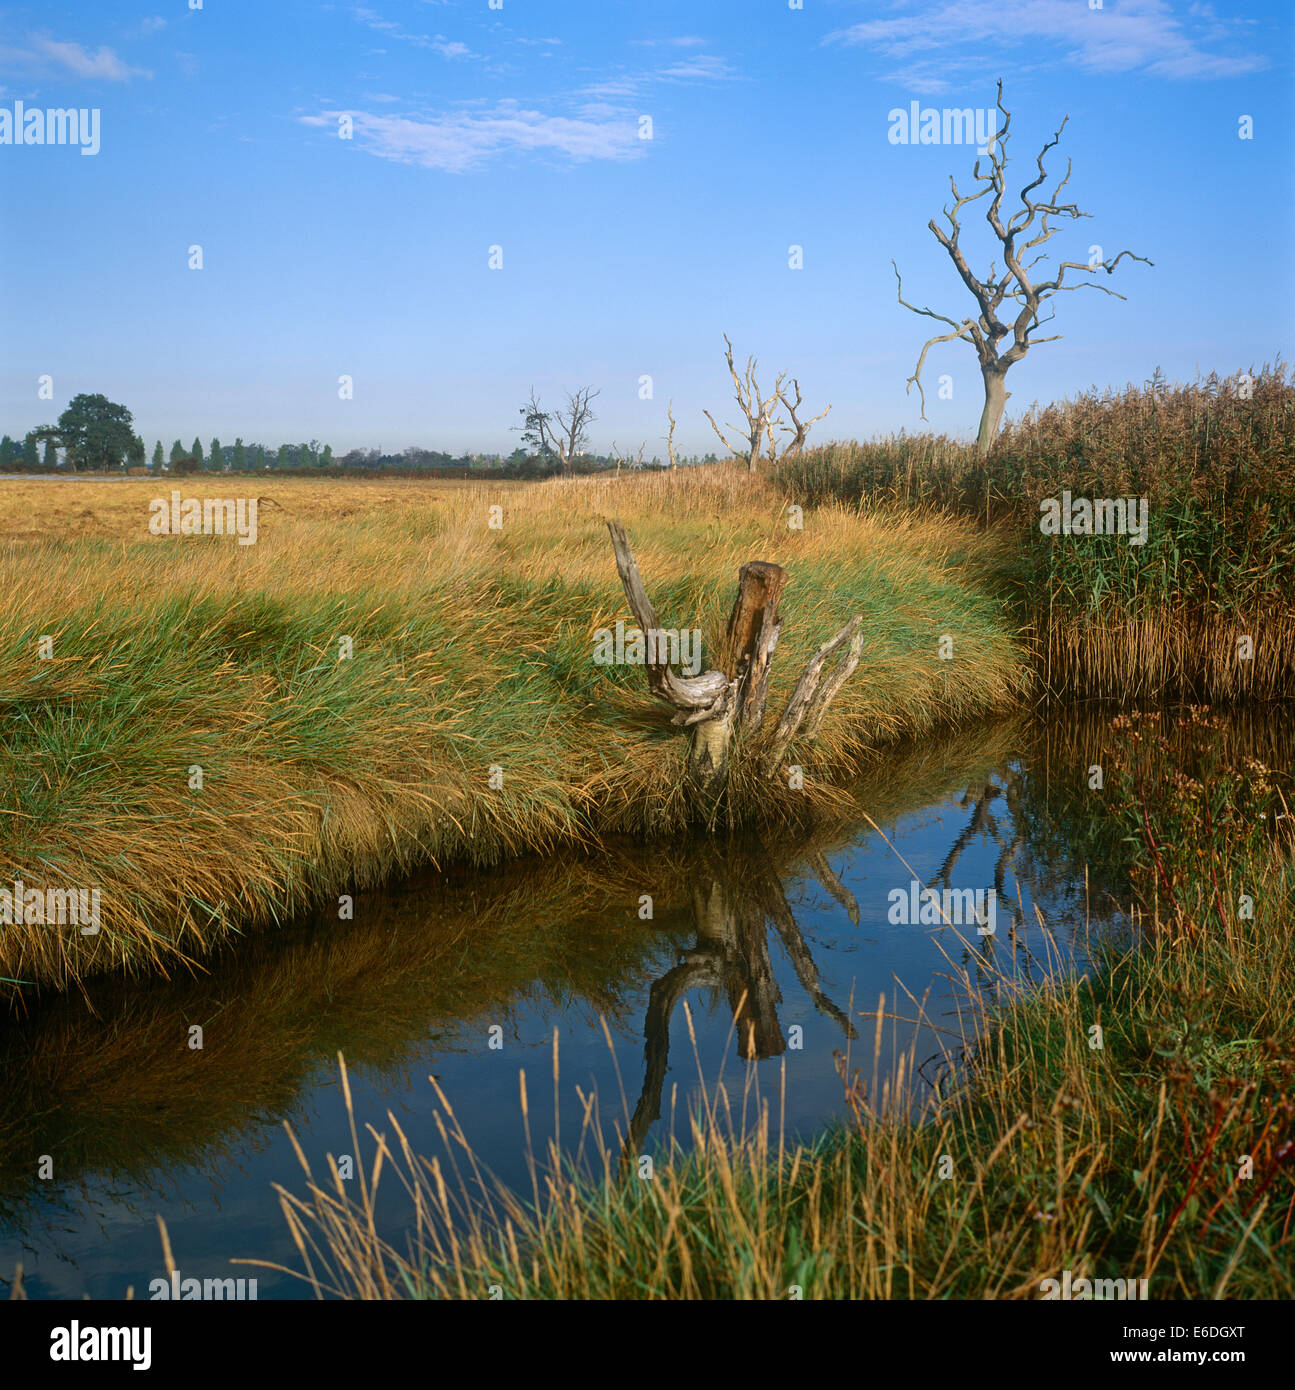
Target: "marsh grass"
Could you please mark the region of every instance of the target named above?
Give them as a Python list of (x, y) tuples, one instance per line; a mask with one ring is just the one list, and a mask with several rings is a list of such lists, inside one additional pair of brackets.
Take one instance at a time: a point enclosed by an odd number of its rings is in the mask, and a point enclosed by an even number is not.
[[(1091, 392), (1029, 412), (1006, 425), (987, 460), (945, 436), (902, 435), (863, 444), (839, 443), (811, 449), (777, 469), (776, 481), (799, 503), (862, 502), (869, 506), (936, 508), (1005, 528), (1012, 536), (997, 574), (1001, 591), (1014, 594), (1035, 625), (1044, 689), (1057, 694), (1127, 700), (1180, 697), (1214, 700), (1289, 697), (1295, 693), (1295, 379), (1281, 361), (1253, 372), (1171, 385), (1159, 375), (1121, 392)], [(1051, 537), (1039, 532), (1040, 502), (1068, 491), (1075, 497), (1149, 499), (1148, 543), (1131, 547), (1125, 537)], [(1253, 640), (1253, 660), (1239, 655), (1238, 637)]]
[[(6, 504), (40, 489), (44, 539), (8, 541), (0, 550), (0, 818), (6, 875), (31, 885), (100, 887), (103, 919), (98, 937), (34, 924), (0, 931), (0, 977), (68, 989), (95, 972), (168, 974), (201, 961), (219, 944), (424, 865), (483, 864), (621, 833), (662, 837), (688, 828), (697, 813), (682, 776), (683, 737), (647, 694), (641, 669), (594, 666), (593, 632), (627, 616), (603, 519), (625, 520), (663, 626), (700, 626), (708, 653), (717, 650), (743, 561), (759, 557), (787, 565), (791, 575), (770, 703), (776, 711), (812, 650), (854, 613), (864, 614), (866, 637), (861, 668), (836, 699), (816, 746), (792, 750), (807, 769), (804, 790), (756, 780), (740, 749), (720, 820), (793, 824), (839, 809), (845, 785), (878, 744), (1011, 706), (1028, 681), (1016, 640), (982, 583), (993, 549), (971, 524), (861, 516), (856, 508), (827, 505), (790, 531), (778, 491), (731, 468), (642, 477), (575, 479), (512, 487), (261, 483), (281, 506), (261, 509), (259, 544), (243, 548), (224, 538), (151, 538), (146, 505), (158, 482), (2, 484)], [(63, 539), (50, 509), (93, 511), (99, 538)], [(939, 637), (952, 635), (959, 660), (939, 660)], [(503, 530), (489, 529), (488, 507), (504, 507)], [(353, 638), (353, 660), (337, 659), (342, 635)], [(39, 659), (40, 637), (53, 637), (53, 659)]]

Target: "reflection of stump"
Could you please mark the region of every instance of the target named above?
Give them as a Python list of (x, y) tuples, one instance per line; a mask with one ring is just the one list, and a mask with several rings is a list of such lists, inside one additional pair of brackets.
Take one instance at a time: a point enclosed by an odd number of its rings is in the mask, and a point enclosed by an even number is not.
[[(834, 1020), (850, 1039), (858, 1035), (846, 1015), (822, 992), (808, 945), (796, 922), (780, 881), (762, 848), (754, 855), (741, 853), (730, 859), (711, 848), (695, 866), (692, 895), (697, 935), (697, 945), (685, 953), (682, 961), (651, 986), (645, 1020), (645, 1071), (643, 1087), (628, 1132), (623, 1157), (627, 1162), (639, 1153), (649, 1128), (659, 1117), (665, 1079), (668, 1071), (670, 1019), (682, 996), (692, 988), (724, 989), (737, 1024), (739, 1056), (748, 1061), (782, 1055), (786, 1047), (777, 1013), (781, 998), (769, 951), (767, 923), (773, 921), (799, 979), (819, 1012)], [(842, 895), (849, 893), (832, 875)]]
[(689, 956), (712, 956), (716, 961), (718, 981), (724, 986), (736, 1024), (739, 1056), (749, 1061), (780, 1055), (786, 1049), (775, 1008), (781, 999), (769, 957), (765, 910), (745, 897), (725, 878), (711, 878), (693, 887), (693, 898), (698, 930), (698, 946)]
[[(672, 723), (691, 730), (688, 770), (699, 790), (710, 798), (722, 787), (728, 768), (734, 730), (742, 726), (756, 732), (763, 720), (773, 656), (781, 629), (777, 603), (787, 579), (786, 571), (771, 562), (752, 561), (741, 566), (738, 592), (727, 626), (719, 668), (691, 678), (676, 675), (662, 657), (663, 644), (648, 640), (646, 672), (650, 693), (677, 708)], [(816, 737), (828, 704), (858, 663), (862, 645), (861, 618), (856, 617), (817, 652), (802, 674), (762, 759), (767, 774), (775, 773), (790, 742), (803, 727), (806, 739)], [(608, 523), (620, 578), (634, 616), (645, 635), (660, 631), (655, 610), (648, 599), (625, 528), (616, 520)], [(850, 644), (838, 667), (823, 679), (826, 660), (844, 649)]]

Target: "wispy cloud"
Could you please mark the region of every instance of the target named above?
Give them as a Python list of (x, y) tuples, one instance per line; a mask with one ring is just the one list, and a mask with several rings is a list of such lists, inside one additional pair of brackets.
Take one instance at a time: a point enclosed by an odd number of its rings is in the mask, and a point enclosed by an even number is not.
[(984, 71), (987, 49), (1015, 50), (1028, 43), (1033, 61), (1051, 58), (1094, 73), (1138, 72), (1171, 79), (1229, 78), (1258, 70), (1268, 65), (1263, 54), (1246, 50), (1237, 40), (1251, 36), (1252, 22), (1237, 21), (1225, 26), (1207, 4), (1176, 8), (1163, 0), (1111, 0), (1097, 11), (1070, 0), (945, 0), (905, 7), (905, 12), (888, 18), (866, 20), (828, 35), (824, 42), (862, 46), (898, 64), (887, 76), (925, 93), (944, 91), (967, 70)]
[[(713, 54), (690, 53), (673, 58), (666, 66), (632, 72), (616, 72), (580, 89), (581, 94), (596, 99), (626, 99), (640, 96), (646, 88), (658, 83), (702, 82), (717, 83), (741, 80), (741, 74), (725, 60)], [(680, 39), (632, 41), (640, 46), (668, 46), (680, 48), (694, 48), (704, 43), (701, 39), (684, 38)]]
[(668, 47), (689, 48), (705, 46), (707, 41), (703, 38), (696, 36), (682, 36), (662, 39), (641, 39), (629, 41), (633, 46), (650, 47)]
[(662, 80), (681, 81), (735, 81), (739, 74), (724, 60), (711, 54), (698, 54), (692, 57), (682, 58), (668, 67), (661, 69), (654, 75)]
[(644, 78), (624, 75), (605, 79), (585, 86), (580, 89), (582, 95), (603, 99), (631, 98), (637, 96), (644, 84)]
[(556, 116), (523, 107), (514, 101), (501, 101), (489, 112), (460, 112), (430, 116), (403, 116), (376, 112), (332, 110), (297, 118), (307, 126), (337, 130), (340, 116), (351, 116), (355, 141), (370, 153), (388, 160), (451, 173), (465, 173), (480, 169), (493, 159), (516, 152), (557, 155), (576, 162), (598, 159), (628, 160), (644, 154), (635, 119), (622, 111), (611, 111), (577, 117)]
[(69, 73), (81, 79), (125, 82), (134, 77), (152, 77), (151, 72), (129, 66), (110, 48), (102, 46), (94, 52), (76, 42), (56, 40), (45, 36), (30, 36), (25, 41), (30, 47), (8, 47), (0, 51), (0, 64), (13, 65), (46, 72)]
[(354, 17), (369, 28), (400, 42), (435, 52), (447, 59), (478, 58), (467, 45), (459, 41), (446, 39), (442, 34), (427, 35), (410, 32), (397, 22), (386, 19), (371, 8), (357, 6), (353, 10)]

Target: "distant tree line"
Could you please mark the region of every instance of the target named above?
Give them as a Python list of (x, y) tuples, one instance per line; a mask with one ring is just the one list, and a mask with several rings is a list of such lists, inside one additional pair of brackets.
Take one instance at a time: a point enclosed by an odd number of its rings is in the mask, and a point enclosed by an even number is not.
[[(331, 446), (317, 440), (273, 446), (237, 438), (230, 446), (213, 437), (206, 446), (197, 435), (187, 448), (178, 437), (166, 452), (160, 439), (149, 453), (128, 409), (98, 393), (75, 396), (55, 423), (28, 431), (21, 440), (0, 435), (0, 472), (145, 472), (177, 474), (269, 472), (288, 475), (470, 477), (487, 472), (494, 477), (532, 479), (567, 473), (587, 474), (624, 466), (665, 467), (658, 457), (644, 463), (641, 449), (636, 459), (591, 453), (584, 448), (590, 393), (576, 396), (584, 411), (574, 422), (541, 413), (534, 397), (524, 412), (523, 444), (510, 454), (457, 454), (411, 446), (397, 453), (355, 449), (336, 457)], [(677, 459), (684, 463), (714, 463), (716, 456)], [(551, 425), (551, 420), (565, 426), (559, 439)]]

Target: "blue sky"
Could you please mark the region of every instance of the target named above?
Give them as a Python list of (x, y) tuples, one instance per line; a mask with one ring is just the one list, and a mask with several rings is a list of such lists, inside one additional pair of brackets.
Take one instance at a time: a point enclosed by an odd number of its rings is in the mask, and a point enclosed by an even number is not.
[[(338, 453), (355, 446), (511, 450), (518, 405), (533, 385), (547, 404), (583, 383), (601, 388), (591, 445), (661, 452), (670, 397), (685, 452), (718, 447), (701, 409), (733, 419), (722, 341), (799, 377), (809, 413), (834, 405), (814, 437), (860, 437), (924, 425), (905, 383), (934, 324), (898, 306), (891, 257), (899, 261), (909, 301), (961, 319), (972, 302), (925, 223), (946, 203), (950, 173), (971, 188), (974, 146), (891, 143), (892, 109), (992, 108), (998, 76), (1013, 114), (1009, 195), (1032, 173), (1038, 148), (1070, 114), (1048, 185), (1074, 160), (1068, 193), (1092, 218), (1057, 224), (1053, 262), (1130, 248), (1156, 265), (1125, 262), (1104, 283), (1127, 301), (1086, 290), (1054, 300), (1062, 341), (1040, 345), (1009, 375), (1009, 413), (1089, 387), (1257, 366), (1291, 345), (1294, 13), (1288, 0), (1102, 0), (879, 0), (704, 0), (371, 0), (371, 4), (152, 0), (148, 3), (0, 5), (0, 106), (98, 108), (101, 149), (0, 144), (0, 428), (14, 436), (56, 417), (74, 393), (100, 391), (132, 408), (143, 438), (330, 442)], [(971, 348), (955, 342), (931, 349), (925, 377), (930, 428), (973, 435), (983, 398)], [(988, 231), (975, 203), (965, 212), (963, 245), (981, 272), (992, 257)], [(339, 376), (353, 378), (354, 399), (339, 399)], [(937, 399), (939, 375), (951, 377), (952, 399)], [(189, 269), (190, 246), (202, 246), (203, 269)]]

